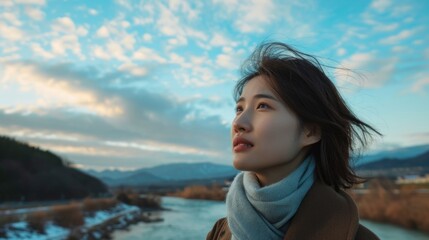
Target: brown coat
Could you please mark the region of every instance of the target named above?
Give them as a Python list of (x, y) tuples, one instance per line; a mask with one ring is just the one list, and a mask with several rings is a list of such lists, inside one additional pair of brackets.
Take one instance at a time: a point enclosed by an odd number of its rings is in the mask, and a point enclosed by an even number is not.
[[(316, 181), (304, 198), (300, 206), (292, 220), (283, 240), (379, 240), (377, 236), (365, 227), (359, 224), (359, 220), (357, 208), (353, 200), (344, 191), (336, 192), (330, 187), (322, 183)], [(213, 228), (208, 234), (206, 240), (231, 240), (231, 233), (225, 217), (216, 222)]]

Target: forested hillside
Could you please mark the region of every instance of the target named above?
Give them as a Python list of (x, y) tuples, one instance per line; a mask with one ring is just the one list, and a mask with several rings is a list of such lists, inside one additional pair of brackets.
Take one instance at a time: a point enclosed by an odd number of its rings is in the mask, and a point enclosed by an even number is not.
[(78, 170), (71, 167), (65, 160), (49, 151), (40, 149), (4, 136), (0, 136), (0, 201), (21, 201), (75, 199), (98, 195), (107, 193), (107, 188), (101, 181)]

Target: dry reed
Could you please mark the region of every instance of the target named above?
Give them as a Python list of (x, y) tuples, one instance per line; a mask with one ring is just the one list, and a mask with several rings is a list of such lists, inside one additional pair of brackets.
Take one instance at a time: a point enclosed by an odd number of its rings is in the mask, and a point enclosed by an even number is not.
[(395, 186), (391, 181), (378, 179), (370, 182), (369, 188), (369, 192), (365, 194), (351, 194), (358, 205), (360, 217), (365, 219), (390, 223), (413, 229), (429, 232), (429, 194), (418, 193), (415, 188), (410, 188), (409, 186), (401, 187)]

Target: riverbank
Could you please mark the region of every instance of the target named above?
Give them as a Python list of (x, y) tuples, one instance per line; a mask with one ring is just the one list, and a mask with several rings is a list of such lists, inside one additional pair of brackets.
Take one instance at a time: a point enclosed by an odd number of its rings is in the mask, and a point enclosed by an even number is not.
[(33, 212), (34, 208), (7, 210), (0, 211), (0, 239), (109, 239), (112, 232), (119, 229), (127, 229), (130, 225), (142, 222), (162, 221), (162, 219), (152, 217), (153, 212), (165, 210), (161, 205), (160, 197), (148, 195), (143, 197), (133, 193), (119, 193), (116, 198), (102, 199), (86, 199), (80, 202), (46, 207), (39, 207)]
[[(204, 200), (195, 200), (173, 197), (162, 197), (163, 207), (171, 209), (171, 211), (166, 211), (154, 213), (165, 219), (164, 221), (150, 224), (139, 223), (131, 226), (125, 231), (121, 230), (115, 231), (112, 235), (113, 239), (128, 240), (144, 239), (171, 240), (205, 239), (206, 235), (212, 228), (215, 222), (219, 219), (226, 216), (226, 204), (220, 201)], [(420, 232), (409, 230), (392, 225), (370, 222), (362, 220), (361, 223), (376, 233), (381, 239), (398, 240), (428, 240), (429, 236)]]
[(370, 182), (367, 191), (363, 194), (356, 191), (351, 191), (350, 194), (358, 205), (359, 213), (361, 218), (373, 221), (393, 224), (407, 228), (421, 231), (429, 233), (429, 194), (420, 191), (419, 186), (412, 185), (404, 186), (399, 186), (388, 180), (384, 179), (385, 180), (375, 180)]
[[(419, 190), (419, 186), (396, 186), (392, 181), (378, 179), (370, 181), (366, 189), (349, 190), (348, 192), (354, 200), (358, 206), (360, 218), (382, 223), (387, 223), (397, 225), (406, 228), (429, 233), (429, 194)], [(219, 186), (216, 185), (212, 186), (189, 186), (182, 190), (167, 195), (189, 199), (225, 201), (227, 191)]]

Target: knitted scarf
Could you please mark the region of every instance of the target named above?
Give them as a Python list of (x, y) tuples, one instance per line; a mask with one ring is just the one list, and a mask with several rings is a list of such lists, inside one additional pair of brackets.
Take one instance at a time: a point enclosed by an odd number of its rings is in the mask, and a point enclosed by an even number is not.
[(232, 240), (262, 239), (273, 240), (282, 240), (285, 234), (285, 229), (296, 212), (302, 200), (314, 182), (314, 174), (315, 164), (313, 156), (309, 155), (296, 169), (285, 178), (278, 182), (261, 188), (255, 174), (250, 172), (242, 172), (236, 176), (230, 188), (226, 198), (227, 210), (227, 218), (229, 227), (232, 233)]

